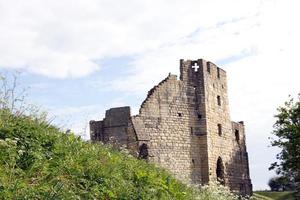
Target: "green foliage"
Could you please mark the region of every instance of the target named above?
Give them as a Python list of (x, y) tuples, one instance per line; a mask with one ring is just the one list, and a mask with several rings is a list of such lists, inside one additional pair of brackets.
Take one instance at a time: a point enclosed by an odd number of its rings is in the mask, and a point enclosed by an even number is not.
[(270, 143), (274, 146), (281, 148), (281, 152), (276, 156), (281, 162), (276, 162), (271, 165), (270, 169), (276, 169), (277, 173), (285, 177), (286, 177), (297, 185), (298, 195), (300, 195), (300, 161), (299, 163), (300, 157), (300, 93), (296, 100), (292, 98), (286, 102), (284, 106), (278, 108), (278, 114), (275, 116), (277, 119), (275, 124), (273, 133), (277, 138)]
[(256, 196), (262, 199), (271, 200), (295, 200), (294, 195), (293, 197), (293, 192), (278, 192), (262, 191), (258, 191), (254, 192), (254, 197)]
[(293, 178), (288, 177), (284, 176), (280, 176), (278, 177), (274, 177), (269, 180), (268, 184), (271, 189), (271, 191), (292, 191), (296, 190), (297, 186), (293, 179)]
[(229, 189), (229, 188), (224, 186), (218, 182), (214, 183), (213, 181), (210, 185), (205, 185), (200, 188), (200, 192), (201, 191), (198, 195), (198, 199), (211, 200), (230, 200), (245, 199), (240, 197), (239, 196), (232, 193)]
[(21, 116), (14, 116), (3, 110), (0, 120), (0, 198), (3, 199), (193, 199), (195, 194), (194, 190), (180, 183), (173, 178), (166, 172), (147, 163), (136, 159), (127, 154), (123, 154), (112, 148), (98, 144), (90, 144), (71, 134), (66, 134), (61, 132), (56, 128), (36, 118)]
[(254, 191), (252, 198), (250, 199), (255, 200), (273, 200), (273, 199), (260, 194), (259, 194), (255, 192)]

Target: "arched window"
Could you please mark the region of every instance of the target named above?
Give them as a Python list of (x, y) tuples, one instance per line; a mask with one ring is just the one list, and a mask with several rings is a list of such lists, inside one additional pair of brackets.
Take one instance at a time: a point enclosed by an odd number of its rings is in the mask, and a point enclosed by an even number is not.
[(139, 153), (138, 158), (141, 159), (148, 160), (149, 155), (148, 154), (148, 145), (144, 143), (139, 147)]
[(224, 167), (221, 157), (219, 157), (217, 161), (216, 173), (217, 177), (217, 181), (218, 181), (222, 184), (224, 185), (225, 184), (224, 177)]

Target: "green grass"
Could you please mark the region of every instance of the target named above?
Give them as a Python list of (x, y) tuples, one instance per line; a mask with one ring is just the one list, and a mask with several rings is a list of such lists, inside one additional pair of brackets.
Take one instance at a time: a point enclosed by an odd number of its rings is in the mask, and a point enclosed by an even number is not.
[(264, 197), (268, 198), (266, 200), (268, 199), (273, 200), (293, 200), (295, 199), (292, 194), (294, 193), (292, 192), (279, 192), (263, 191), (257, 191), (253, 193), (255, 194), (253, 195), (261, 196), (259, 197)]
[(252, 199), (257, 200), (274, 200), (271, 198), (267, 197), (260, 194), (258, 194), (255, 192), (252, 197)]
[(125, 152), (121, 152), (111, 147), (100, 144), (93, 144), (82, 140), (78, 137), (72, 134), (67, 134), (61, 131), (57, 128), (47, 123), (43, 118), (34, 116), (16, 116), (5, 110), (0, 110), (0, 199), (75, 199), (132, 200), (136, 199), (141, 200), (156, 200), (154, 199), (167, 200), (236, 200), (240, 198), (230, 193), (228, 189), (222, 186), (213, 184), (199, 188), (192, 188), (176, 180), (166, 171), (146, 162), (136, 159)]
[(0, 199), (107, 199), (193, 199), (196, 194), (194, 190), (176, 180), (165, 171), (143, 161), (137, 160), (128, 154), (120, 152), (110, 147), (99, 144), (92, 144), (84, 141), (72, 134), (65, 134), (55, 127), (50, 125), (40, 118), (21, 116), (15, 116), (5, 111), (0, 111)]

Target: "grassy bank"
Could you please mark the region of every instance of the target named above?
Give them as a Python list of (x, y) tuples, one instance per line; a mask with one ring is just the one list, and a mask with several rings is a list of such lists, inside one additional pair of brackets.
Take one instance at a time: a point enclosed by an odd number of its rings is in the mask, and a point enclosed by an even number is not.
[(182, 200), (187, 199), (231, 200), (239, 198), (230, 193), (227, 188), (216, 185), (212, 185), (199, 188), (192, 188), (187, 186), (176, 180), (169, 174), (165, 171), (153, 165), (134, 158), (128, 154), (104, 145), (98, 144), (94, 144), (81, 140), (78, 136), (64, 133), (54, 126), (48, 124), (43, 117), (31, 116), (17, 116), (12, 114), (8, 111), (0, 110), (0, 199), (103, 199), (107, 200), (118, 199), (178, 199)]
[(65, 134), (55, 127), (50, 125), (43, 120), (35, 117), (15, 116), (5, 111), (1, 111), (0, 124), (0, 198), (5, 199), (120, 199), (193, 199), (196, 193), (191, 189), (172, 178), (167, 172), (145, 162), (133, 158), (129, 155), (103, 145), (96, 145), (83, 141), (78, 137), (71, 134)]
[(292, 194), (294, 193), (292, 192), (279, 192), (263, 191), (257, 191), (253, 193), (258, 197), (262, 198), (266, 198), (266, 200), (293, 200), (295, 199)]

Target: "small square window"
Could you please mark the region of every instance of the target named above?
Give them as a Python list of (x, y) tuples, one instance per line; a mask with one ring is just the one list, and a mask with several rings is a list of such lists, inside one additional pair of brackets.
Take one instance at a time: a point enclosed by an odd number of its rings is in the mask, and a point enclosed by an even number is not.
[(181, 117), (182, 117), (182, 113), (178, 113), (178, 116)]
[(202, 115), (198, 113), (197, 115), (198, 119), (202, 119)]

